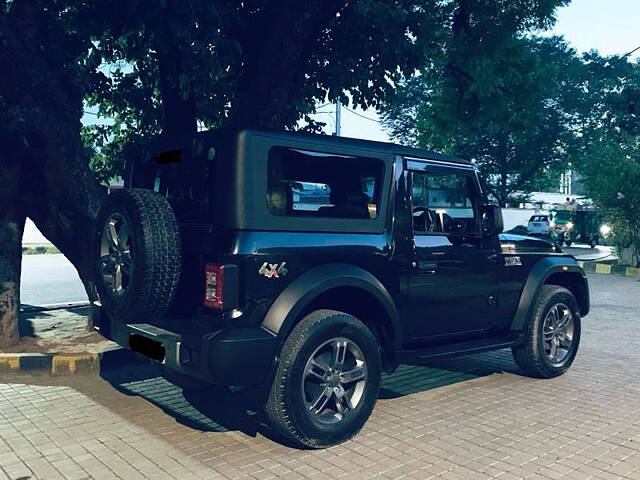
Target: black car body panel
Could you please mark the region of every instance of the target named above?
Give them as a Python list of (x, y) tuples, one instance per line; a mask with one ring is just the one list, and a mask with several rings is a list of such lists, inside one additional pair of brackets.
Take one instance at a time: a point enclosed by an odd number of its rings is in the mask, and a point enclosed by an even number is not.
[(286, 338), (300, 316), (315, 299), (321, 295), (329, 293), (334, 289), (356, 289), (365, 292), (370, 302), (374, 303), (384, 314), (386, 328), (391, 333), (394, 344), (402, 338), (400, 327), (401, 320), (393, 298), (383, 283), (371, 273), (363, 268), (349, 263), (330, 263), (317, 266), (299, 276), (280, 293), (269, 309), (261, 325), (282, 339)]
[[(462, 159), (385, 143), (323, 136), (254, 131), (236, 133), (207, 131), (189, 139), (162, 139), (130, 148), (124, 188), (150, 188), (168, 197), (180, 225), (183, 248), (183, 270), (177, 295), (166, 319), (142, 319), (143, 324), (124, 324), (103, 314), (97, 328), (123, 346), (151, 356), (141, 336), (162, 347), (165, 365), (216, 384), (250, 385), (268, 382), (281, 346), (301, 317), (313, 310), (325, 308), (349, 312), (370, 326), (381, 344), (385, 364), (391, 369), (399, 362), (419, 363), (429, 358), (517, 345), (533, 302), (542, 285), (552, 283), (568, 287), (577, 298), (583, 317), (590, 310), (587, 278), (575, 259), (543, 240), (493, 232), (480, 215), (487, 200), (474, 165)], [(294, 193), (287, 192), (287, 203), (297, 202), (301, 209), (282, 213), (272, 207), (274, 190), (267, 180), (287, 166), (269, 157), (280, 148), (312, 167), (292, 170), (300, 177)], [(342, 218), (332, 195), (350, 181), (360, 160), (372, 167), (365, 180), (369, 200), (360, 217)], [(206, 264), (225, 265), (224, 308), (214, 309), (204, 306)], [(427, 201), (448, 202), (455, 207), (437, 210), (433, 219), (412, 204), (423, 174), (445, 179), (440, 195), (437, 189), (426, 190)], [(319, 169), (314, 183), (312, 159), (316, 157), (326, 164), (344, 163), (345, 179), (325, 179)], [(450, 181), (468, 186), (467, 197), (459, 201)], [(310, 202), (324, 201), (311, 206), (299, 199), (307, 185), (311, 185)], [(414, 231), (427, 223), (443, 231)], [(461, 233), (444, 233), (446, 220), (455, 229)], [(322, 190), (322, 181), (330, 185), (331, 196)], [(457, 211), (461, 220), (448, 214)]]

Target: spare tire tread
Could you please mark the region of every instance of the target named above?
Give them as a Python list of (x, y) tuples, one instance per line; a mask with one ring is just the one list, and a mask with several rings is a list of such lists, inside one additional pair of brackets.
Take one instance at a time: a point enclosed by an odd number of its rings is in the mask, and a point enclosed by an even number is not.
[(135, 291), (126, 293), (125, 298), (114, 299), (105, 288), (99, 273), (96, 282), (101, 299), (107, 313), (121, 321), (138, 321), (147, 317), (150, 321), (161, 317), (166, 313), (176, 293), (181, 271), (181, 246), (179, 228), (174, 214), (166, 198), (151, 190), (137, 189), (128, 189), (111, 193), (98, 216), (98, 244), (104, 224), (111, 214), (117, 211), (124, 212), (130, 220), (134, 244), (137, 248), (132, 253), (135, 266), (134, 278), (132, 287)]

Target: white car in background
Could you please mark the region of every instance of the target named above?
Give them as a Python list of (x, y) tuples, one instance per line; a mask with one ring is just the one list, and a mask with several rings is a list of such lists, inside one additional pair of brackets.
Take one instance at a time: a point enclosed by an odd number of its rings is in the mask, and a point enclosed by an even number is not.
[(552, 222), (549, 215), (533, 215), (530, 219), (527, 226), (527, 234), (534, 236), (550, 236), (552, 229)]

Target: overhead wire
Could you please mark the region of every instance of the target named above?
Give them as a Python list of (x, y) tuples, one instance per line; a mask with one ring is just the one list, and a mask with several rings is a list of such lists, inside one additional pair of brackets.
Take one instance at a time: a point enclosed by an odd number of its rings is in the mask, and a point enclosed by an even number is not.
[(625, 58), (631, 55), (637, 51), (640, 50), (640, 46), (637, 47), (623, 55), (622, 58)]
[(377, 123), (381, 124), (382, 123), (380, 120), (369, 117), (349, 108), (350, 107), (343, 106), (345, 109), (355, 115), (367, 120)]

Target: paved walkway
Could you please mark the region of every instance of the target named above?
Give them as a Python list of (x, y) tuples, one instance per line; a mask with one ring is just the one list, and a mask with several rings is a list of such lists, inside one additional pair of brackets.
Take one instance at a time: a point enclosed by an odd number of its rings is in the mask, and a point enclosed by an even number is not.
[(634, 278), (592, 275), (593, 313), (584, 320), (582, 347), (572, 371), (560, 378), (544, 381), (520, 377), (507, 350), (434, 363), (431, 367), (402, 367), (397, 373), (384, 379), (380, 400), (364, 431), (350, 443), (320, 451), (296, 450), (275, 442), (244, 396), (219, 389), (183, 391), (161, 379), (147, 366), (107, 372), (102, 378), (86, 377), (50, 378), (0, 376), (0, 478), (21, 479), (143, 478), (320, 479), (348, 478), (415, 479), (484, 479), (640, 479), (640, 322), (640, 282)]

